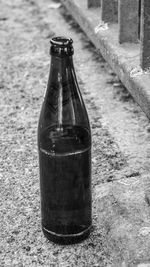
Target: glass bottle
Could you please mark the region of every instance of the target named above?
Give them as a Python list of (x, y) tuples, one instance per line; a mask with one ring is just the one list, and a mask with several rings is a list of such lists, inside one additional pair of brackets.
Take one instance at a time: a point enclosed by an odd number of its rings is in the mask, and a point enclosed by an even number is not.
[(91, 230), (92, 221), (91, 206), (91, 133), (88, 116), (85, 107), (78, 85), (75, 73), (72, 56), (74, 52), (72, 44), (73, 42), (71, 38), (59, 37), (55, 37), (51, 39), (51, 46), (50, 50), (51, 58), (51, 65), (47, 89), (41, 111), (38, 128), (38, 145), (39, 155), (40, 177), (41, 201), (42, 228), (45, 236), (52, 241), (63, 244), (69, 244), (79, 242), (88, 236)]

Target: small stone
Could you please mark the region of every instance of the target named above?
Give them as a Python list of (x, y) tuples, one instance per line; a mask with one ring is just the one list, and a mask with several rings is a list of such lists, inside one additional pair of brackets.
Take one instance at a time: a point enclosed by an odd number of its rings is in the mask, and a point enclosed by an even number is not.
[(147, 132), (150, 133), (150, 124), (147, 128)]
[(93, 164), (96, 164), (97, 160), (96, 158), (93, 158), (92, 161)]
[(113, 84), (114, 88), (115, 86), (116, 88), (121, 87), (122, 84), (119, 82), (117, 82)]
[(19, 231), (17, 230), (15, 230), (11, 233), (17, 235), (19, 234)]
[(30, 251), (31, 249), (31, 247), (29, 246), (25, 246), (27, 247), (23, 247), (26, 251)]
[(116, 75), (111, 68), (109, 71), (108, 69), (108, 73), (113, 76), (117, 76)]
[(17, 130), (18, 131), (24, 130), (24, 127), (20, 126), (22, 127), (18, 127)]
[(115, 79), (111, 78), (107, 80), (106, 83), (109, 84), (114, 84), (114, 80)]
[(145, 236), (150, 235), (150, 227), (144, 227), (140, 229), (139, 234), (143, 236)]
[(145, 200), (150, 207), (150, 191), (147, 190), (145, 193)]
[(51, 9), (56, 9), (60, 8), (61, 4), (62, 3), (53, 3), (49, 4), (48, 8)]
[(15, 241), (15, 239), (12, 235), (7, 241), (9, 243), (11, 243)]
[(53, 254), (54, 256), (58, 256), (59, 253), (58, 250), (54, 251)]
[(142, 264), (138, 264), (137, 267), (150, 267), (150, 263), (140, 263)]
[(95, 247), (94, 243), (91, 242), (88, 244), (89, 246), (94, 248)]
[(107, 179), (107, 182), (112, 182), (114, 177), (112, 176), (114, 175), (109, 175)]

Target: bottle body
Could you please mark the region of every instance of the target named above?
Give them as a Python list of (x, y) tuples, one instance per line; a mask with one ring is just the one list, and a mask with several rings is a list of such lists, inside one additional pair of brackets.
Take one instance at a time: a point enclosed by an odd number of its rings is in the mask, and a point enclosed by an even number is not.
[(87, 114), (78, 86), (73, 66), (72, 57), (61, 57), (54, 55), (51, 61), (51, 68), (47, 90), (43, 104), (40, 117), (38, 131), (38, 142), (39, 154), (40, 176), (41, 200), (42, 226), (44, 234), (51, 240), (55, 242), (67, 244), (71, 243), (75, 243), (85, 238), (90, 232), (92, 221), (91, 216), (92, 206), (91, 191), (91, 133)]

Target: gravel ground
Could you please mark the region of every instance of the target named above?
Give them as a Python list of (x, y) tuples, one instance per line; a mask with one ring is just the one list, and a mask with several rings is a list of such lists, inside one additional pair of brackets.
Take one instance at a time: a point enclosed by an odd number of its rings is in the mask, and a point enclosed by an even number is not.
[[(101, 56), (94, 48), (77, 26), (66, 13), (63, 8), (53, 9), (51, 0), (38, 1), (30, 0), (1, 0), (0, 23), (0, 30), (1, 34), (0, 43), (1, 71), (0, 86), (1, 116), (0, 120), (1, 128), (1, 171), (0, 175), (1, 181), (1, 217), (2, 221), (1, 242), (1, 255), (0, 266), (50, 266), (67, 267), (76, 266), (83, 267), (98, 266), (107, 267), (111, 266), (112, 259), (108, 249), (103, 243), (104, 238), (98, 226), (97, 215), (96, 188), (104, 183), (119, 179), (138, 176), (149, 171), (150, 167), (148, 154), (150, 150), (149, 140), (150, 136), (149, 122), (145, 116), (122, 85)], [(74, 61), (80, 87), (84, 98), (91, 122), (93, 141), (93, 153), (92, 160), (93, 166), (92, 177), (93, 199), (93, 231), (88, 239), (78, 245), (66, 246), (60, 246), (47, 241), (41, 232), (40, 214), (39, 176), (37, 146), (37, 125), (43, 97), (47, 82), (49, 69), (49, 41), (52, 36), (61, 34), (73, 37), (75, 52)]]

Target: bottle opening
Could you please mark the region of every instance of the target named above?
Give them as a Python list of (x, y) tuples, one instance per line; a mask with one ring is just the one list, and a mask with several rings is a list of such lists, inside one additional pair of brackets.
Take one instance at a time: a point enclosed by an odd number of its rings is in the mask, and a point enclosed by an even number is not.
[(69, 38), (62, 36), (55, 36), (57, 37), (53, 37), (50, 41), (51, 45), (50, 52), (51, 55), (59, 56), (60, 57), (69, 56), (73, 55), (74, 52), (72, 44), (73, 44), (73, 40), (70, 38)]
[(74, 41), (70, 38), (65, 37), (61, 36), (57, 36), (59, 37), (53, 37), (50, 42), (52, 45), (56, 45), (60, 47), (62, 47), (71, 46), (73, 42)]

